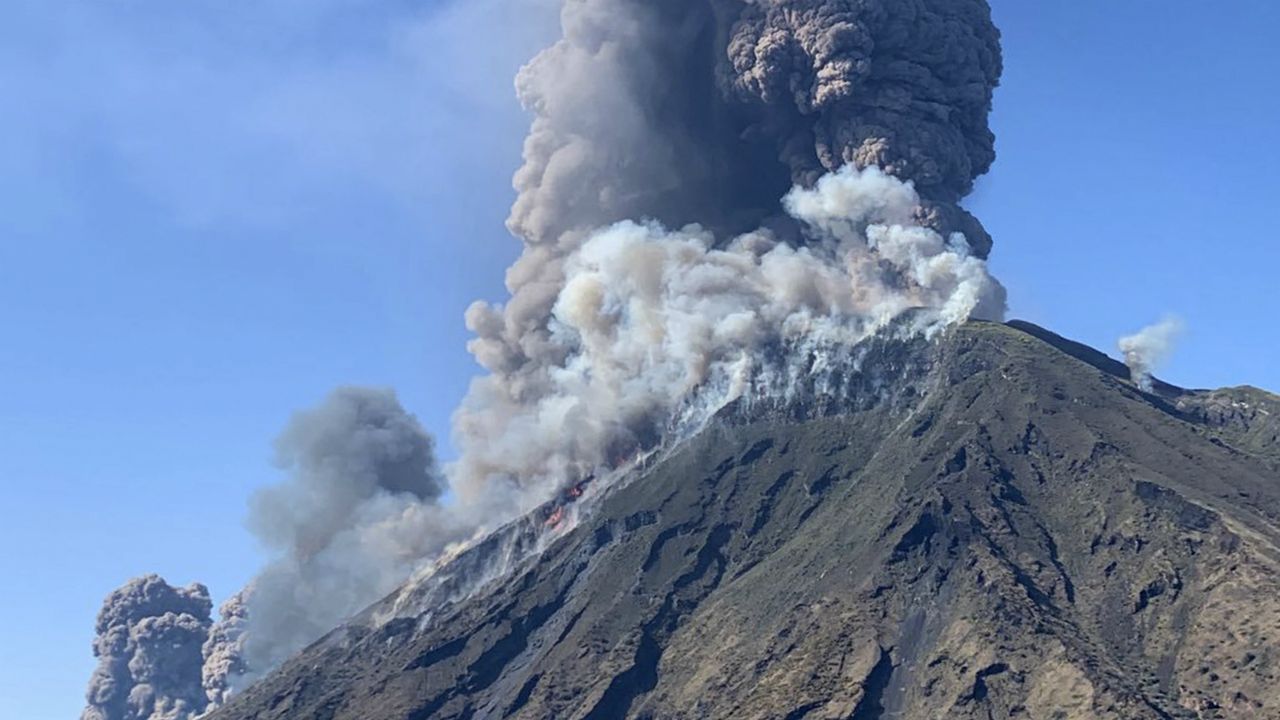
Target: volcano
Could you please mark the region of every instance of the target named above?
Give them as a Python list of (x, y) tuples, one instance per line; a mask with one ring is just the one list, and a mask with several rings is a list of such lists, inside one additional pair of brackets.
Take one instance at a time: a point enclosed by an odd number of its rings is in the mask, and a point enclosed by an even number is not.
[[(1280, 398), (1250, 387), (1196, 392), (1156, 382), (1147, 393), (1130, 380), (1127, 368), (1101, 353), (1029, 324), (969, 322), (932, 340), (873, 338), (859, 370), (851, 370), (843, 399), (815, 397), (808, 405), (727, 408), (699, 435), (634, 467), (623, 481), (524, 519), (451, 560), (427, 583), (407, 587), (307, 649), (210, 716), (214, 720), (294, 718), (382, 720), (541, 718), (588, 720), (635, 718), (923, 719), (928, 718), (1279, 718), (1280, 704)], [(497, 573), (498, 554), (512, 561)]]

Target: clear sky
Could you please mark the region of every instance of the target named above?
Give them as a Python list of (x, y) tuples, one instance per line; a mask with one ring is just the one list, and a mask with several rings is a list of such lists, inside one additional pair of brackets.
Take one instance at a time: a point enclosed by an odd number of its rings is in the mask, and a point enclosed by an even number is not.
[[(293, 410), (313, 404), (338, 383), (390, 384), (433, 433), (447, 443), (448, 417), (475, 369), (466, 353), (462, 311), (473, 298), (502, 298), (502, 273), (517, 248), (502, 227), (526, 121), (513, 98), (511, 77), (522, 60), (554, 33), (554, 0), (258, 0), (5, 0), (0, 7), (0, 475), (6, 511), (0, 537), (0, 719), (53, 720), (77, 716), (90, 669), (93, 618), (105, 593), (130, 576), (156, 570), (174, 582), (205, 581), (218, 599), (239, 588), (261, 561), (241, 522), (249, 492), (275, 479), (270, 442)], [(1189, 330), (1163, 377), (1189, 387), (1248, 383), (1280, 390), (1276, 215), (1280, 183), (1279, 5), (1271, 0), (1133, 2), (992, 0), (1005, 39), (1007, 70), (993, 119), (1001, 158), (969, 203), (996, 237), (993, 267), (1011, 289), (1013, 313), (1111, 352), (1118, 337), (1171, 312), (1183, 316)]]

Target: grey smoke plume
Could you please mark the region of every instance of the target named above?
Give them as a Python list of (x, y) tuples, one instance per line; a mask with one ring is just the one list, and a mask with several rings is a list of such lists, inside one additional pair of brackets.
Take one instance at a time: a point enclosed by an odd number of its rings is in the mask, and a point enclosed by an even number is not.
[(202, 662), (200, 646), (209, 631), (211, 604), (207, 588), (198, 584), (176, 589), (156, 575), (133, 579), (107, 597), (97, 619), (94, 653), (100, 662), (90, 681), (82, 720), (185, 720), (203, 711), (206, 706), (205, 694), (199, 682)]
[(1120, 339), (1119, 347), (1123, 354), (1125, 363), (1129, 367), (1132, 379), (1144, 390), (1150, 392), (1153, 387), (1153, 374), (1171, 355), (1178, 338), (1184, 330), (1184, 324), (1179, 318), (1170, 316), (1155, 324), (1146, 327), (1134, 334)]
[(276, 556), (240, 594), (228, 602), (205, 647), (204, 682), (212, 702), (221, 703), (231, 689), (273, 667), (403, 581), (422, 557), (436, 551), (453, 525), (436, 503), (446, 486), (437, 466), (433, 440), (390, 390), (346, 387), (334, 391), (318, 408), (298, 413), (276, 443), (280, 465), (291, 473), (287, 482), (260, 492), (251, 503), (249, 527)]
[(917, 212), (921, 223), (946, 235), (955, 230), (965, 233), (976, 255), (986, 257), (992, 243), (977, 221), (954, 204), (972, 190), (974, 179), (988, 170), (995, 158), (994, 137), (987, 124), (994, 89), (1003, 70), (1000, 43), (986, 0), (763, 0), (748, 3), (730, 32), (728, 84), (739, 100), (754, 106), (771, 128), (793, 181), (807, 186), (823, 173), (851, 164), (859, 168), (879, 167), (896, 177), (913, 181), (922, 199)]
[(202, 647), (203, 663), (201, 680), (209, 707), (216, 708), (225, 703), (236, 689), (236, 685), (244, 681), (250, 674), (244, 655), (244, 645), (248, 608), (245, 599), (246, 591), (242, 591), (227, 599), (219, 608), (219, 620), (210, 628)]
[(252, 531), (270, 548), (307, 562), (328, 548), (343, 532), (359, 525), (361, 507), (373, 498), (402, 495), (421, 501), (434, 501), (445, 490), (445, 482), (436, 465), (434, 442), (414, 417), (405, 411), (392, 390), (352, 387), (335, 389), (319, 408), (297, 413), (277, 441), (277, 463), (292, 474), (289, 482), (260, 491), (252, 500), (249, 524)]
[[(825, 341), (847, 343), (882, 321), (887, 309), (915, 302), (945, 302), (940, 286), (966, 287), (970, 310), (995, 315), (1003, 293), (989, 277), (980, 291), (956, 278), (942, 281), (943, 265), (970, 273), (991, 248), (982, 226), (956, 204), (995, 158), (987, 117), (1001, 70), (999, 36), (983, 0), (566, 0), (562, 14), (564, 38), (523, 69), (516, 83), (521, 97), (534, 116), (509, 227), (525, 241), (525, 251), (506, 276), (511, 298), (502, 307), (478, 302), (467, 313), (472, 353), (491, 374), (475, 383), (454, 424), (462, 457), (451, 478), (462, 499), (475, 502), (551, 484), (653, 443), (694, 389), (770, 338), (805, 333), (799, 326), (841, 327)], [(910, 255), (885, 256), (903, 249), (879, 242), (875, 234), (923, 236), (933, 234)], [(599, 255), (622, 244), (617, 235), (645, 235), (623, 262), (608, 263)], [(678, 324), (700, 313), (716, 327), (693, 329)], [(842, 221), (817, 208), (825, 202), (852, 213)], [(774, 275), (782, 257), (792, 258), (790, 276)], [(601, 230), (626, 219), (641, 224)], [(654, 356), (639, 362), (627, 352)]]
[(820, 373), (838, 372), (848, 349), (911, 308), (925, 307), (923, 333), (975, 316), (997, 318), (1004, 312), (1004, 290), (986, 269), (990, 237), (958, 204), (995, 159), (987, 117), (1002, 67), (999, 40), (986, 0), (563, 0), (563, 38), (520, 71), (516, 90), (533, 116), (508, 225), (525, 248), (506, 276), (511, 298), (501, 306), (478, 302), (467, 311), (471, 352), (489, 374), (475, 380), (453, 423), (460, 458), (446, 469), (454, 503), (437, 504), (445, 485), (434, 468), (431, 441), (387, 392), (341, 389), (320, 409), (300, 415), (281, 440), (281, 455), (294, 477), (255, 499), (250, 525), (277, 557), (227, 608), (205, 644), (204, 685), (213, 704), (424, 567), (429, 574), (464, 542), (554, 497), (568, 485), (624, 465), (639, 453), (676, 441), (737, 399), (788, 397)]
[(529, 253), (512, 272), (513, 295), (538, 279), (568, 233), (598, 228), (623, 219), (654, 218), (673, 228), (694, 221), (719, 232), (739, 233), (778, 213), (778, 201), (793, 183), (808, 187), (821, 175), (851, 163), (860, 169), (877, 165), (898, 178), (914, 181), (923, 200), (919, 215), (943, 234), (965, 231), (976, 254), (985, 258), (991, 243), (976, 221), (954, 206), (994, 161), (994, 138), (986, 122), (1002, 67), (999, 39), (986, 0), (568, 0), (562, 14), (564, 38), (525, 68), (516, 82), (520, 95), (535, 117), (515, 183), (519, 194), (510, 219), (511, 229), (541, 253)]

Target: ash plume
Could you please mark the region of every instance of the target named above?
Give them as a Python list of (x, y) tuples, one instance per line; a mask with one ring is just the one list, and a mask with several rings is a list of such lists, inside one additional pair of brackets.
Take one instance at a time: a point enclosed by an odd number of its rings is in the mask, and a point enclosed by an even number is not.
[[(983, 0), (898, 2), (690, 0), (567, 0), (562, 7), (563, 38), (519, 72), (516, 90), (533, 116), (508, 227), (524, 242), (524, 252), (506, 275), (511, 297), (502, 305), (476, 302), (465, 317), (476, 337), (468, 346), (488, 374), (475, 380), (453, 419), (459, 458), (446, 469), (455, 501), (446, 508), (411, 496), (394, 517), (356, 523), (357, 534), (374, 527), (415, 538), (412, 547), (428, 575), (449, 544), (477, 536), (558, 496), (561, 490), (696, 430), (721, 408), (747, 395), (787, 395), (815, 372), (837, 372), (844, 351), (913, 307), (929, 309), (930, 331), (974, 316), (1001, 317), (1005, 291), (986, 269), (990, 238), (957, 204), (995, 157), (986, 120), (1001, 67), (999, 37)], [(250, 669), (268, 669), (284, 655), (253, 650), (259, 633), (281, 634), (270, 609), (289, 605), (254, 600), (311, 586), (302, 568), (325, 572), (324, 563), (295, 563), (295, 550), (245, 592), (249, 608), (241, 640)], [(268, 645), (283, 650), (321, 632), (319, 622)]]
[[(987, 117), (1002, 68), (999, 40), (986, 0), (563, 0), (561, 39), (519, 72), (516, 91), (532, 116), (508, 227), (523, 243), (523, 253), (507, 273), (508, 300), (500, 305), (477, 301), (466, 313), (471, 352), (487, 374), (474, 380), (452, 423), (459, 458), (439, 473), (431, 440), (387, 391), (341, 388), (319, 409), (298, 415), (279, 443), (291, 480), (254, 498), (249, 526), (273, 554), (273, 560), (228, 606), (204, 642), (203, 688), (214, 705), (420, 570), (427, 578), (469, 541), (593, 478), (603, 478), (647, 451), (680, 441), (730, 403), (756, 398), (804, 401), (812, 377), (842, 371), (850, 349), (909, 310), (924, 308), (915, 330), (930, 334), (973, 316), (998, 319), (1004, 313), (1005, 290), (987, 271), (991, 237), (959, 204), (995, 158)], [(514, 563), (524, 548), (493, 551)]]
[(401, 584), (421, 558), (436, 551), (451, 524), (436, 502), (446, 487), (436, 462), (434, 441), (389, 390), (345, 386), (334, 391), (319, 407), (296, 414), (277, 442), (278, 463), (291, 474), (286, 482), (262, 491), (252, 499), (249, 527), (275, 557), (240, 594), (227, 603), (204, 648), (206, 662), (203, 681), (211, 700), (218, 704), (239, 685), (270, 669), (356, 612)]
[(210, 708), (219, 707), (225, 703), (236, 689), (236, 685), (244, 681), (251, 673), (244, 656), (244, 644), (248, 610), (245, 590), (230, 597), (219, 606), (219, 620), (212, 625), (202, 646), (203, 664), (201, 670), (201, 681)]
[(852, 163), (860, 169), (875, 166), (915, 184), (922, 198), (918, 216), (942, 234), (964, 231), (977, 255), (986, 257), (991, 242), (979, 224), (955, 205), (994, 161), (994, 138), (986, 122), (1002, 68), (999, 37), (985, 0), (567, 0), (562, 15), (564, 38), (525, 67), (517, 81), (518, 93), (535, 116), (515, 185), (519, 193), (509, 223), (514, 232), (543, 253), (529, 253), (511, 273), (514, 294), (574, 231), (592, 230), (622, 219), (652, 218), (675, 227), (694, 221), (719, 232), (741, 232), (780, 212), (778, 201), (793, 183), (808, 187), (820, 176)]
[(506, 275), (511, 297), (503, 306), (475, 303), (466, 314), (476, 360), (491, 373), (477, 381), (455, 417), (455, 437), (463, 455), (451, 478), (462, 499), (477, 502), (539, 490), (655, 443), (695, 394), (702, 408), (734, 375), (751, 374), (753, 355), (767, 340), (800, 339), (810, 343), (849, 343), (882, 324), (887, 314), (914, 304), (947, 306), (951, 321), (974, 311), (993, 317), (1003, 312), (1003, 292), (981, 264), (991, 247), (986, 231), (957, 204), (995, 159), (987, 117), (1002, 68), (999, 38), (985, 0), (567, 0), (562, 11), (563, 38), (532, 61), (517, 78), (518, 93), (534, 116), (508, 227), (526, 243), (523, 254)]
[(211, 604), (207, 588), (197, 583), (182, 589), (173, 587), (157, 576), (151, 575), (132, 580), (107, 597), (97, 619), (94, 653), (100, 662), (90, 681), (82, 720), (186, 720), (202, 712), (208, 703), (199, 681), (202, 662), (200, 646), (209, 631)]
[(1177, 340), (1184, 330), (1184, 323), (1178, 318), (1170, 316), (1131, 335), (1121, 338), (1118, 344), (1123, 355), (1125, 364), (1129, 367), (1132, 379), (1142, 390), (1150, 392), (1153, 387), (1153, 374), (1168, 358), (1172, 353)]
[(859, 168), (878, 167), (899, 178), (913, 181), (922, 199), (917, 211), (922, 223), (944, 234), (963, 231), (976, 254), (985, 258), (992, 243), (978, 222), (954, 204), (972, 190), (974, 179), (988, 170), (995, 159), (994, 136), (987, 124), (993, 92), (1003, 69), (1000, 42), (986, 0), (764, 0), (748, 3), (729, 32), (727, 81), (734, 98), (755, 108), (779, 148), (793, 181), (806, 186), (819, 176), (849, 164)]

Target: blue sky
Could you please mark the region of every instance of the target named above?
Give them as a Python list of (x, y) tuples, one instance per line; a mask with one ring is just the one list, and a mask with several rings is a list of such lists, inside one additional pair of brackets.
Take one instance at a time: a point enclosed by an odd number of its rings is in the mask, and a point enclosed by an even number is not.
[[(76, 716), (90, 669), (92, 619), (105, 593), (132, 575), (156, 570), (175, 582), (204, 581), (219, 599), (242, 585), (261, 558), (241, 524), (249, 492), (275, 479), (270, 442), (293, 410), (315, 403), (335, 384), (354, 382), (394, 386), (432, 432), (446, 441), (448, 417), (475, 369), (466, 353), (462, 311), (473, 298), (501, 298), (503, 271), (517, 248), (502, 227), (526, 121), (511, 95), (513, 71), (554, 31), (553, 0), (469, 0), (465, 3), (370, 0), (190, 0), (7, 0), (0, 16), (0, 393), (0, 476), (9, 513), (0, 528), (0, 717), (41, 720)], [(997, 238), (993, 265), (1012, 292), (1013, 313), (1112, 352), (1117, 338), (1171, 311), (1186, 319), (1188, 331), (1164, 377), (1191, 387), (1249, 383), (1280, 390), (1274, 210), (1280, 187), (1280, 97), (1270, 91), (1280, 68), (1280, 6), (1270, 1), (1136, 3), (992, 0), (1005, 37), (1007, 70), (993, 119), (1001, 158), (969, 203)]]

